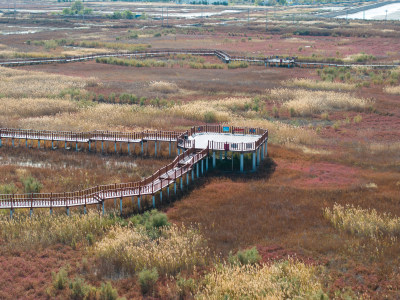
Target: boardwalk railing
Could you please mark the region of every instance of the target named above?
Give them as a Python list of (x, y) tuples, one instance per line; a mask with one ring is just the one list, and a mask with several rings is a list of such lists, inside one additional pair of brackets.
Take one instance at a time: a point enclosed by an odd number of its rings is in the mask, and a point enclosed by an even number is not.
[(40, 130), (5, 128), (0, 128), (0, 138), (10, 138), (21, 139), (38, 140), (82, 142), (97, 141), (110, 141), (135, 142), (143, 140), (153, 140), (172, 141), (176, 141), (181, 134), (180, 132), (170, 131), (150, 131), (148, 130), (140, 132), (123, 132), (103, 131), (81, 132), (58, 131)]
[(149, 50), (129, 52), (99, 53), (80, 56), (57, 57), (51, 58), (42, 58), (20, 59), (6, 60), (0, 61), (0, 66), (10, 67), (39, 64), (77, 62), (98, 59), (96, 58), (119, 57), (141, 58), (150, 57), (162, 57), (172, 55), (182, 54), (208, 56), (215, 56), (224, 62), (229, 63), (232, 61), (242, 61), (250, 63), (262, 63), (266, 66), (280, 66), (308, 68), (335, 67), (349, 67), (358, 66), (374, 68), (394, 68), (399, 66), (400, 64), (367, 64), (363, 63), (343, 64), (324, 62), (315, 62), (311, 61), (307, 62), (303, 62), (297, 61), (295, 57), (272, 56), (262, 57), (232, 56), (225, 51), (213, 49), (149, 49)]
[[(98, 141), (106, 141), (132, 143), (137, 143), (143, 141), (169, 141), (173, 142), (177, 141), (178, 146), (186, 149), (190, 148), (203, 149), (201, 148), (196, 148), (194, 141), (189, 139), (189, 136), (193, 136), (197, 134), (209, 133), (247, 135), (252, 135), (261, 137), (256, 142), (248, 143), (230, 143), (229, 151), (248, 151), (255, 150), (264, 142), (268, 139), (268, 130), (257, 128), (241, 127), (217, 125), (202, 125), (196, 126), (185, 132), (167, 131), (152, 131), (148, 130), (140, 132), (126, 132), (104, 131), (79, 132), (65, 131), (34, 130), (28, 129), (0, 128), (0, 146), (2, 138), (31, 140), (48, 141), (57, 141), (87, 143)], [(225, 150), (224, 145), (228, 143), (211, 142), (209, 145), (210, 150)]]
[(205, 158), (208, 154), (208, 147), (197, 153), (192, 147), (176, 157), (173, 162), (160, 169), (150, 176), (140, 181), (124, 183), (118, 183), (107, 185), (102, 185), (74, 192), (54, 193), (42, 193), (14, 194), (0, 195), (0, 209), (29, 208), (43, 208), (83, 206), (102, 203), (104, 200), (109, 199), (122, 197), (148, 195), (152, 195), (174, 182), (192, 169), (193, 165)]
[[(84, 132), (55, 131), (20, 129), (0, 128), (0, 147), (2, 138), (33, 140), (41, 140), (90, 143), (92, 141), (138, 142), (145, 141), (176, 141), (178, 146), (186, 150), (177, 156), (171, 163), (161, 168), (149, 177), (137, 182), (119, 183), (98, 186), (74, 192), (54, 193), (0, 194), (0, 209), (29, 208), (44, 208), (63, 207), (84, 206), (96, 204), (104, 204), (104, 200), (132, 196), (153, 195), (173, 183), (193, 169), (193, 166), (207, 157), (210, 150), (222, 150), (246, 152), (259, 149), (268, 139), (268, 131), (260, 128), (255, 128), (215, 125), (202, 125), (193, 127), (185, 132), (163, 131), (121, 132), (100, 131)], [(245, 135), (253, 135), (258, 137), (257, 142), (247, 143), (225, 143), (209, 141), (207, 146), (203, 149), (196, 148), (194, 140), (188, 138), (203, 133), (211, 133)]]

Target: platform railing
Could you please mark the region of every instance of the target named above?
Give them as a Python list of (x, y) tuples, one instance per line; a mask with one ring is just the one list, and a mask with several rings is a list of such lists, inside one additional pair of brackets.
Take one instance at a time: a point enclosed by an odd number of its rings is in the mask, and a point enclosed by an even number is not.
[[(125, 132), (100, 131), (86, 132), (78, 132), (20, 129), (0, 128), (0, 138), (30, 139), (45, 140), (70, 140), (82, 142), (97, 141), (120, 141), (124, 142), (150, 140), (177, 141), (179, 146), (187, 150), (178, 155), (173, 161), (141, 181), (100, 185), (79, 191), (58, 193), (33, 193), (0, 195), (0, 209), (51, 207), (61, 207), (84, 206), (99, 203), (107, 199), (137, 195), (136, 196), (154, 194), (167, 185), (175, 181), (189, 171), (193, 165), (206, 157), (210, 150), (241, 151), (253, 151), (259, 148), (268, 138), (268, 129), (217, 125), (202, 125), (193, 127), (185, 132), (165, 131), (147, 131), (129, 133)], [(208, 146), (203, 149), (196, 149), (195, 140), (188, 139), (189, 136), (209, 133), (255, 135), (260, 136), (256, 142), (248, 143), (229, 143), (209, 141)]]
[(195, 139), (188, 139), (189, 137), (198, 134), (216, 133), (221, 134), (237, 134), (261, 136), (258, 140), (254, 142), (241, 143), (233, 142), (225, 142), (209, 141), (209, 146), (210, 150), (225, 151), (235, 151), (242, 152), (253, 151), (259, 148), (268, 138), (268, 130), (260, 128), (248, 127), (227, 126), (219, 125), (202, 125), (198, 126), (195, 126), (186, 132), (182, 134), (178, 137), (178, 146), (185, 149), (195, 147)]
[(6, 128), (0, 128), (0, 138), (13, 138), (20, 139), (60, 141), (78, 141), (83, 142), (96, 141), (123, 141), (127, 142), (137, 140), (153, 140), (176, 141), (177, 137), (181, 135), (181, 132), (169, 131), (150, 131), (148, 130), (140, 132), (124, 132), (102, 131), (80, 132), (57, 131), (24, 129)]
[(169, 164), (161, 168), (148, 177), (140, 181), (124, 183), (118, 183), (106, 185), (100, 185), (79, 191), (59, 193), (36, 193), (14, 194), (0, 194), (0, 209), (54, 207), (64, 207), (83, 206), (97, 204), (107, 199), (137, 195), (137, 196), (154, 194), (169, 184), (175, 181), (186, 173), (192, 168), (193, 164), (205, 158), (208, 154), (208, 147), (199, 152), (192, 148), (179, 155)]

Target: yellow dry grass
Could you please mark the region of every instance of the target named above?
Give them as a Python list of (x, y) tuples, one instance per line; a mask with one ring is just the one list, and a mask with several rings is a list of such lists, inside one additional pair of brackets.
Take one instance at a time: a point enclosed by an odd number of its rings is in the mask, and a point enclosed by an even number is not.
[(398, 86), (388, 86), (384, 87), (384, 92), (391, 94), (400, 95), (400, 85)]
[(99, 236), (105, 232), (112, 224), (109, 218), (100, 217), (97, 213), (90, 212), (86, 215), (81, 215), (75, 214), (68, 216), (63, 214), (50, 216), (47, 211), (43, 212), (36, 210), (32, 217), (20, 214), (16, 214), (13, 219), (0, 214), (0, 237), (11, 247), (15, 246), (19, 248), (32, 248), (37, 249), (38, 245), (44, 247), (53, 244), (60, 243), (70, 245), (74, 245), (85, 240), (88, 234), (95, 236)]
[(151, 81), (149, 85), (150, 89), (153, 91), (164, 93), (175, 93), (179, 91), (179, 88), (176, 83), (163, 81)]
[(85, 79), (73, 77), (49, 74), (38, 72), (26, 71), (0, 67), (0, 94), (4, 96), (25, 97), (30, 97), (34, 96), (39, 97), (47, 97), (57, 95), (62, 90), (68, 88), (83, 88), (87, 84)]
[(180, 127), (183, 120), (189, 120), (194, 124), (205, 121), (207, 115), (211, 114), (217, 123), (226, 123), (237, 126), (242, 126), (268, 128), (270, 132), (270, 142), (281, 144), (295, 144), (312, 145), (319, 144), (320, 140), (314, 130), (293, 126), (276, 121), (272, 122), (262, 118), (259, 114), (253, 111), (245, 111), (245, 106), (251, 104), (251, 98), (235, 97), (209, 101), (195, 101), (168, 107), (129, 105), (95, 104), (88, 106), (83, 106), (76, 102), (57, 99), (29, 98), (15, 99), (5, 98), (0, 100), (4, 108), (3, 117), (0, 125), (4, 127), (14, 127), (38, 129), (84, 131), (99, 130), (112, 130), (127, 131), (157, 128), (182, 130), (187, 127)]
[(370, 238), (374, 240), (385, 237), (389, 237), (392, 241), (396, 241), (400, 234), (400, 218), (392, 216), (388, 213), (378, 214), (375, 209), (365, 209), (348, 205), (344, 206), (337, 204), (336, 203), (332, 209), (325, 208), (324, 213), (325, 218), (329, 220), (335, 228), (341, 231), (345, 231), (355, 235)]
[(0, 58), (8, 59), (17, 58), (47, 58), (56, 57), (57, 55), (52, 54), (44, 52), (19, 52), (12, 49), (5, 49), (0, 51)]
[(69, 101), (67, 100), (39, 98), (23, 98), (19, 99), (13, 98), (0, 98), (0, 105), (2, 109), (0, 111), (0, 116), (4, 117), (13, 118), (24, 118), (46, 116), (52, 115), (54, 116), (62, 112), (67, 113), (78, 112), (78, 106), (76, 102)]
[(176, 274), (182, 270), (187, 270), (205, 264), (210, 253), (205, 241), (201, 234), (196, 230), (183, 227), (178, 228), (175, 224), (170, 226), (162, 228), (160, 237), (156, 239), (150, 238), (145, 231), (134, 227), (130, 228), (117, 226), (111, 229), (103, 239), (95, 245), (94, 254), (98, 257), (103, 269), (113, 272), (119, 272), (133, 274), (146, 268), (148, 269), (157, 268), (158, 272), (162, 274)]
[(314, 114), (319, 114), (323, 112), (327, 112), (337, 110), (351, 110), (360, 111), (368, 107), (373, 104), (374, 101), (355, 97), (345, 93), (322, 91), (295, 90), (285, 89), (274, 89), (270, 91), (271, 98), (278, 102), (283, 102), (282, 107), (292, 110), (297, 114), (303, 116), (310, 116)]
[(61, 56), (77, 56), (93, 54), (102, 53), (108, 53), (112, 52), (112, 50), (103, 48), (78, 48), (76, 49), (66, 50), (61, 52)]
[(400, 142), (384, 143), (370, 142), (367, 146), (369, 150), (371, 153), (376, 154), (400, 152)]
[(230, 125), (239, 126), (258, 127), (268, 129), (269, 131), (269, 141), (276, 144), (287, 145), (291, 145), (291, 146), (300, 144), (303, 145), (317, 145), (321, 143), (321, 139), (320, 139), (315, 131), (307, 128), (294, 126), (277, 121), (272, 122), (264, 119), (258, 119), (248, 120), (242, 119), (240, 120), (236, 120)]
[(356, 88), (355, 84), (342, 83), (338, 82), (318, 81), (310, 80), (312, 79), (300, 78), (301, 79), (295, 78), (297, 79), (292, 79), (284, 82), (283, 85), (290, 87), (298, 87), (306, 89), (325, 90), (332, 91), (330, 90), (336, 91), (334, 90), (341, 91), (348, 91), (353, 90)]
[(313, 266), (308, 266), (300, 262), (296, 262), (291, 259), (283, 262), (277, 262), (270, 265), (247, 265), (241, 266), (225, 264), (219, 265), (210, 273), (205, 276), (203, 283), (195, 297), (197, 299), (263, 299), (323, 299), (322, 285), (319, 276), (318, 268)]

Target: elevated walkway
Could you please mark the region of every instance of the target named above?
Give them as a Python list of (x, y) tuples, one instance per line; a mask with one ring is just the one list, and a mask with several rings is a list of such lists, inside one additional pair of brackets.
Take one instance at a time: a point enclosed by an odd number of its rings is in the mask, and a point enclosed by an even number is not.
[(141, 196), (151, 195), (153, 199), (153, 204), (155, 208), (155, 193), (159, 194), (162, 200), (163, 189), (168, 189), (173, 183), (175, 193), (177, 181), (183, 187), (183, 178), (186, 174), (186, 184), (189, 184), (189, 172), (192, 172), (192, 182), (195, 178), (194, 173), (196, 169), (196, 177), (208, 171), (208, 157), (212, 152), (212, 167), (216, 167), (216, 151), (220, 152), (222, 158), (222, 152), (239, 152), (241, 156), (241, 169), (243, 173), (243, 153), (253, 153), (253, 171), (267, 153), (268, 131), (263, 129), (214, 125), (194, 126), (186, 132), (164, 131), (120, 132), (97, 131), (87, 132), (52, 131), (0, 128), (0, 147), (5, 140), (15, 148), (15, 140), (24, 140), (27, 147), (29, 141), (37, 141), (40, 149), (40, 141), (51, 141), (54, 150), (54, 141), (64, 142), (66, 150), (67, 143), (75, 143), (77, 151), (79, 143), (87, 144), (90, 152), (92, 142), (98, 142), (110, 141), (115, 143), (115, 150), (118, 144), (128, 144), (128, 155), (130, 143), (141, 143), (143, 152), (143, 142), (154, 141), (155, 145), (155, 155), (157, 155), (157, 142), (168, 142), (171, 150), (171, 143), (175, 142), (177, 146), (178, 156), (169, 164), (158, 170), (152, 175), (138, 182), (119, 183), (98, 186), (74, 192), (54, 193), (6, 194), (0, 195), (0, 209), (10, 209), (11, 217), (15, 208), (29, 208), (31, 212), (35, 208), (57, 208), (62, 207), (66, 208), (68, 214), (70, 207), (83, 206), (85, 211), (87, 206), (97, 204), (102, 205), (104, 213), (104, 202), (109, 199), (121, 199), (127, 197), (137, 197), (139, 207)]

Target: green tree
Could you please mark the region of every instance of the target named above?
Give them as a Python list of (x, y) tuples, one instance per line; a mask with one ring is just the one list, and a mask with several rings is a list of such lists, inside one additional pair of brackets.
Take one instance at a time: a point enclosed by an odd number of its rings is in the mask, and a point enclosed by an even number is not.
[(31, 176), (27, 176), (29, 177), (24, 178), (21, 180), (23, 184), (25, 192), (26, 193), (39, 193), (42, 187), (42, 184), (35, 178)]
[(127, 10), (126, 9), (123, 13), (123, 15), (125, 19), (132, 19), (134, 18), (134, 14), (131, 12), (133, 11)]
[(81, 13), (79, 12), (83, 11), (84, 7), (83, 3), (80, 1), (75, 1), (71, 6), (71, 10), (76, 14)]

